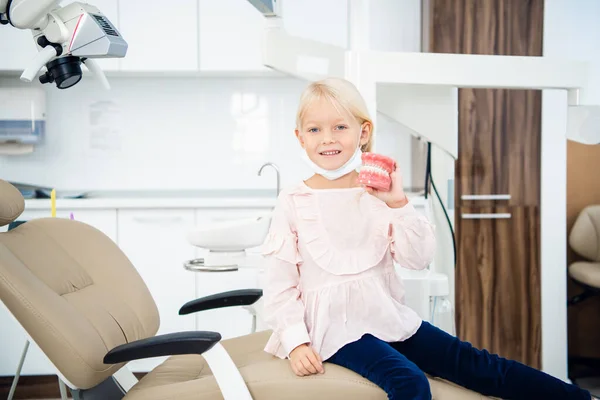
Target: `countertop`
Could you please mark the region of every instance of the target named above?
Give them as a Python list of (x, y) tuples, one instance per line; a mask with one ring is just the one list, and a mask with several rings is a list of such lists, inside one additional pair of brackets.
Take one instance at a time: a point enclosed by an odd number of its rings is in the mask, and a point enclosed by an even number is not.
[[(217, 190), (195, 191), (125, 191), (103, 192), (88, 192), (84, 198), (57, 198), (56, 203), (57, 210), (66, 209), (70, 210), (83, 209), (143, 209), (212, 208), (274, 208), (277, 199), (273, 190), (258, 190)], [(48, 210), (51, 206), (50, 199), (27, 199), (26, 204), (26, 210)], [(417, 204), (423, 203), (423, 198), (417, 194), (407, 194)]]
[[(56, 209), (97, 209), (158, 208), (162, 209), (173, 208), (273, 208), (276, 203), (276, 196), (273, 190), (207, 190), (203, 191), (122, 191), (100, 192), (89, 192), (82, 198), (56, 198)], [(26, 199), (26, 209), (32, 210), (41, 209), (49, 209), (51, 205), (50, 199)]]

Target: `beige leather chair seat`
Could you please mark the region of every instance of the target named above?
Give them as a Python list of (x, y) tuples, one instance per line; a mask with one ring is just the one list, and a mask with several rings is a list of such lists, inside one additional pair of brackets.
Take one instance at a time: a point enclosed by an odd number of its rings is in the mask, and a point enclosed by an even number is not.
[[(152, 296), (135, 268), (114, 242), (98, 230), (81, 222), (55, 218), (47, 218), (30, 221), (6, 233), (0, 233), (0, 300), (15, 317), (56, 368), (57, 375), (70, 387), (75, 399), (178, 400), (220, 400), (224, 397), (204, 355), (173, 355), (130, 388), (114, 376), (121, 376), (125, 362), (105, 364), (105, 357), (111, 350), (154, 338), (159, 328), (159, 313)], [(265, 331), (221, 342), (241, 374), (254, 400), (318, 399), (337, 400), (384, 400), (388, 397), (380, 388), (353, 372), (338, 366), (325, 363), (326, 374), (306, 377), (295, 377), (287, 361), (276, 358), (262, 351), (271, 332)], [(24, 209), (24, 199), (14, 187), (0, 180), (0, 227), (15, 221)], [(441, 380), (430, 378), (433, 396), (437, 400), (473, 400), (486, 398), (478, 394)]]
[(569, 273), (572, 278), (586, 285), (591, 286), (596, 288), (600, 288), (600, 262), (573, 262), (569, 267)]
[(600, 289), (600, 205), (591, 205), (582, 209), (573, 226), (569, 235), (569, 243), (572, 249), (585, 259), (582, 261), (576, 261), (569, 266), (569, 275), (575, 280), (581, 284)]
[[(224, 341), (224, 346), (240, 370), (252, 394), (255, 399), (287, 399), (291, 400), (324, 399), (338, 400), (361, 399), (386, 400), (386, 395), (380, 388), (362, 377), (336, 365), (325, 363), (326, 374), (306, 377), (297, 377), (289, 367), (289, 361), (276, 359), (262, 350), (270, 334), (270, 330), (254, 334)], [(222, 400), (219, 388), (208, 366), (202, 356), (172, 356), (142, 379), (126, 396), (125, 400), (158, 400), (171, 397), (183, 400)], [(485, 397), (442, 380), (430, 378), (433, 399), (454, 400), (469, 400), (484, 399)]]

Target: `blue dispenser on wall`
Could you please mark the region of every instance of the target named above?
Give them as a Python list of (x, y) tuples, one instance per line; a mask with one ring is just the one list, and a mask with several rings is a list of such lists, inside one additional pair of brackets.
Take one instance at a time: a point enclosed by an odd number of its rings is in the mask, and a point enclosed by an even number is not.
[(34, 87), (0, 87), (0, 155), (14, 155), (25, 154), (33, 152), (36, 145), (40, 144), (45, 134), (46, 124), (46, 96), (45, 92), (42, 88)]

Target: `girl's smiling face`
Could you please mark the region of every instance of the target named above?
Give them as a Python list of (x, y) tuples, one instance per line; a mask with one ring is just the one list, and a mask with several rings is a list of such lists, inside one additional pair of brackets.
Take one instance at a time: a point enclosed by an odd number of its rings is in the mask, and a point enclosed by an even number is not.
[(329, 99), (322, 97), (312, 101), (306, 110), (300, 127), (295, 131), (297, 138), (311, 160), (320, 167), (329, 170), (334, 170), (342, 166), (352, 157), (358, 146), (367, 143), (370, 133), (370, 124), (366, 123), (361, 125), (356, 118), (341, 108), (336, 108)]

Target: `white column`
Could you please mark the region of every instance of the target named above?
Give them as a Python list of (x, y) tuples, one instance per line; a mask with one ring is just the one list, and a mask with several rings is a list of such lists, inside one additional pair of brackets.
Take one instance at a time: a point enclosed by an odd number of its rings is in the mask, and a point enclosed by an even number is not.
[[(370, 21), (369, 0), (348, 0), (348, 20), (349, 48), (346, 54), (346, 65), (345, 78), (355, 85), (365, 100), (367, 107), (375, 128), (375, 139), (377, 128), (377, 115), (376, 86), (373, 78), (368, 70), (368, 60), (361, 56), (361, 52), (369, 49), (370, 33)], [(374, 151), (377, 144), (376, 139), (372, 150)]]
[[(541, 269), (542, 323), (542, 370), (560, 379), (568, 380), (567, 301), (567, 226), (566, 203), (567, 184), (566, 179), (567, 158), (566, 156), (568, 115), (566, 90), (544, 90), (542, 98), (541, 153)], [(543, 52), (544, 57), (569, 59), (600, 62), (600, 27), (597, 23), (600, 13), (600, 2), (593, 0), (581, 0), (577, 2), (559, 1), (546, 1), (544, 7), (544, 29)], [(584, 104), (593, 104), (593, 100), (598, 101), (598, 92), (589, 91), (581, 98)], [(593, 80), (599, 75), (592, 75)]]
[(567, 244), (566, 223), (566, 157), (567, 95), (566, 90), (544, 90), (542, 98), (541, 145), (540, 236), (541, 300), (541, 367), (544, 372), (563, 380), (568, 380), (567, 367), (567, 297), (566, 248)]
[(369, 0), (348, 0), (348, 38), (349, 50), (354, 51), (366, 50), (369, 49), (370, 37), (370, 23)]

